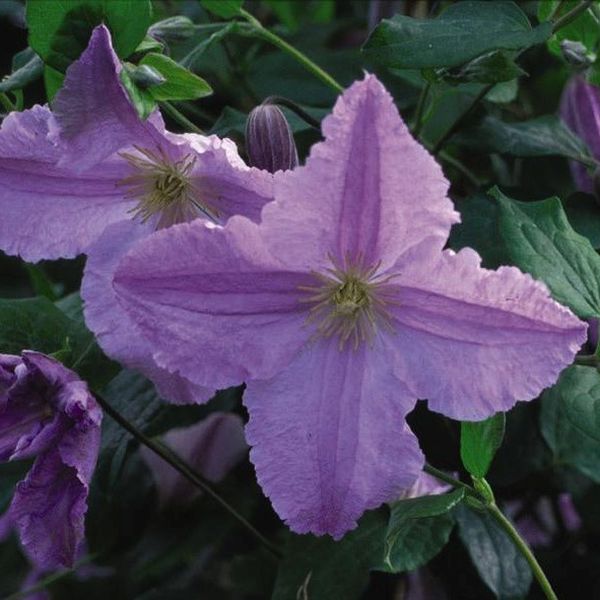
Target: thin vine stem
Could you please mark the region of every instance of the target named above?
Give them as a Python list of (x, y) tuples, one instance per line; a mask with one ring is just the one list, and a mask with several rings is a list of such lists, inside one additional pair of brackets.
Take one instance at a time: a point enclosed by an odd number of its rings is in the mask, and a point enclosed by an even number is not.
[(259, 37), (272, 44), (291, 56), (301, 64), (309, 71), (334, 90), (339, 93), (343, 92), (343, 87), (330, 75), (300, 51), (280, 37), (266, 28), (250, 13), (244, 9), (240, 9), (240, 13), (253, 28), (253, 32)]
[(507, 533), (517, 548), (527, 561), (535, 577), (548, 600), (559, 600), (545, 574), (530, 548), (507, 517), (502, 512), (494, 502), (486, 506), (489, 513), (496, 521), (501, 528)]
[(263, 102), (263, 104), (275, 104), (283, 106), (289, 109), (306, 122), (310, 126), (320, 131), (321, 125), (319, 121), (311, 116), (293, 101), (287, 98), (280, 96), (268, 96)]
[(432, 85), (431, 81), (427, 81), (423, 87), (419, 96), (419, 97), (415, 113), (414, 124), (412, 130), (412, 134), (416, 137), (420, 132), (422, 128), (423, 124), (423, 118), (425, 111), (425, 106), (431, 90)]
[(9, 112), (11, 112), (15, 110), (15, 105), (14, 105), (6, 94), (2, 92), (0, 92), (0, 104)]
[(556, 33), (558, 30), (574, 21), (578, 16), (584, 12), (594, 4), (594, 0), (585, 0), (579, 4), (571, 10), (555, 21), (552, 27), (552, 33)]
[(168, 115), (189, 131), (203, 135), (204, 131), (197, 126), (191, 121), (186, 117), (169, 102), (165, 101), (159, 103), (160, 105)]
[(214, 490), (209, 482), (169, 448), (160, 442), (148, 437), (125, 418), (108, 402), (101, 396), (95, 392), (94, 396), (104, 411), (114, 420), (142, 444), (147, 447), (176, 470), (196, 487), (205, 493), (218, 503), (228, 512), (270, 552), (278, 559), (283, 556), (278, 548), (261, 533), (243, 516)]

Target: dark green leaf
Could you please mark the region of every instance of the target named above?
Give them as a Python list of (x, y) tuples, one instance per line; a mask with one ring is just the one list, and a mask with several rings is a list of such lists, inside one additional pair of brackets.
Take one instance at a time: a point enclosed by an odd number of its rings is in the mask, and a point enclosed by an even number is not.
[(576, 232), (588, 238), (593, 247), (597, 249), (600, 248), (600, 205), (593, 195), (582, 193), (575, 193), (567, 198), (564, 202), (564, 209), (570, 223)]
[(532, 580), (532, 574), (527, 562), (505, 532), (500, 528), (489, 514), (476, 512), (467, 508), (463, 505), (456, 510), (456, 516), (459, 526), (459, 535), (467, 550), (481, 578), (500, 600), (513, 600), (526, 597)]
[(543, 436), (553, 452), (556, 463), (571, 465), (595, 481), (600, 483), (600, 375), (596, 369), (584, 366), (571, 366), (563, 372), (557, 384), (544, 392), (542, 399), (541, 426)]
[(577, 160), (582, 158), (589, 161), (589, 153), (584, 143), (557, 117), (553, 115), (549, 115), (522, 122), (508, 123), (496, 117), (488, 115), (475, 125), (464, 130), (452, 140), (479, 152), (507, 154), (524, 157), (557, 155)]
[(527, 17), (515, 3), (507, 1), (496, 1), (480, 2), (467, 1), (451, 4), (437, 19), (417, 19), (399, 14), (390, 20), (385, 20), (373, 31), (362, 50), (368, 58), (385, 65), (398, 68), (430, 68), (459, 66), (485, 53), (495, 50), (520, 50), (542, 42), (551, 34), (551, 24), (545, 23), (532, 29)]
[(459, 69), (455, 72), (450, 72), (446, 73), (445, 78), (452, 82), (463, 82), (496, 83), (510, 81), (527, 73), (517, 65), (509, 52), (501, 51), (494, 51), (476, 58)]
[(28, 49), (30, 52), (30, 58), (21, 67), (14, 70), (12, 74), (4, 78), (0, 83), (0, 92), (4, 93), (23, 88), (40, 77), (43, 72), (43, 62), (39, 56)]
[(44, 81), (46, 92), (47, 97), (50, 103), (63, 84), (65, 76), (60, 72), (47, 65), (44, 68)]
[(558, 197), (536, 202), (518, 202), (510, 199), (495, 188), (489, 192), (497, 201), (500, 209), (499, 220), (500, 232), (513, 263), (536, 278), (545, 282), (549, 287), (555, 299), (571, 308), (578, 316), (586, 318), (600, 315), (600, 258), (587, 239), (575, 232), (570, 225)]
[(142, 60), (140, 64), (144, 66), (148, 66), (159, 72), (166, 80), (164, 83), (151, 87), (149, 91), (152, 97), (157, 101), (172, 100), (194, 100), (212, 94), (212, 89), (208, 83), (203, 79), (184, 68), (168, 57), (157, 53), (148, 53)]
[(203, 7), (207, 10), (223, 18), (231, 18), (239, 15), (244, 0), (200, 0)]
[(233, 21), (224, 25), (220, 24), (211, 24), (203, 26), (203, 31), (209, 34), (184, 57), (179, 63), (184, 67), (190, 69), (195, 68), (195, 64), (210, 47), (216, 42), (222, 39), (231, 33), (239, 32), (241, 26), (239, 22)]
[(78, 58), (87, 45), (92, 30), (101, 23), (105, 23), (111, 31), (115, 50), (122, 59), (132, 54), (145, 36), (151, 21), (151, 5), (149, 0), (72, 0), (65, 2), (58, 0), (27, 0), (27, 20), (29, 31), (29, 43), (48, 65), (64, 73), (69, 64)]
[(481, 478), (486, 476), (495, 454), (502, 443), (505, 427), (505, 413), (498, 413), (485, 421), (475, 422), (462, 422), (460, 447), (461, 459), (464, 466), (471, 475)]
[(396, 573), (413, 570), (425, 564), (439, 552), (447, 542), (455, 521), (449, 511), (453, 508), (462, 500), (464, 493), (462, 489), (457, 489), (450, 493), (401, 500), (391, 505), (391, 515), (385, 539), (383, 570)]
[[(600, 24), (590, 9), (582, 13), (573, 21), (560, 29), (548, 39), (547, 44), (549, 50), (557, 56), (561, 56), (561, 41), (566, 40), (580, 42), (590, 53), (594, 53), (597, 45), (600, 40)], [(566, 0), (560, 3), (559, 10), (554, 13), (553, 20), (555, 20), (562, 16), (580, 4), (580, 0)], [(539, 17), (541, 12), (545, 17), (544, 9), (537, 8)], [(552, 4), (545, 1), (538, 4)], [(546, 13), (549, 8), (545, 8)]]
[(360, 520), (358, 527), (344, 536), (340, 541), (336, 542), (329, 537), (302, 536), (292, 535), (286, 549), (285, 556), (280, 565), (272, 600), (284, 600), (310, 598), (310, 600), (327, 600), (338, 599), (351, 600), (360, 598), (369, 578), (369, 571), (382, 564), (384, 538), (388, 521), (387, 510), (382, 509), (365, 514)]

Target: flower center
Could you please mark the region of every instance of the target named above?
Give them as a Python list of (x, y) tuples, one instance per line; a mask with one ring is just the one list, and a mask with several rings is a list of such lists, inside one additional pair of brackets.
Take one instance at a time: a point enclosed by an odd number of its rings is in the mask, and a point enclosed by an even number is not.
[(393, 329), (391, 316), (386, 307), (395, 301), (390, 298), (389, 288), (385, 285), (394, 277), (378, 274), (380, 263), (370, 266), (365, 266), (360, 256), (357, 261), (351, 261), (347, 255), (342, 264), (330, 255), (332, 266), (322, 273), (312, 272), (317, 284), (313, 286), (301, 286), (301, 290), (310, 294), (307, 298), (302, 298), (300, 302), (312, 304), (307, 321), (317, 323), (316, 335), (327, 338), (338, 335), (340, 350), (343, 350), (347, 342), (351, 341), (354, 349), (358, 348), (362, 342), (373, 343), (379, 326), (383, 326), (389, 329)]
[(133, 167), (133, 173), (120, 181), (119, 185), (128, 188), (126, 197), (138, 199), (138, 203), (129, 212), (144, 223), (154, 217), (158, 219), (156, 226), (157, 229), (169, 226), (176, 223), (190, 221), (201, 213), (213, 220), (217, 219), (218, 213), (210, 206), (200, 201), (200, 192), (190, 176), (195, 164), (196, 156), (188, 155), (177, 161), (171, 161), (162, 150), (153, 151), (135, 146), (139, 154), (124, 152), (120, 154)]

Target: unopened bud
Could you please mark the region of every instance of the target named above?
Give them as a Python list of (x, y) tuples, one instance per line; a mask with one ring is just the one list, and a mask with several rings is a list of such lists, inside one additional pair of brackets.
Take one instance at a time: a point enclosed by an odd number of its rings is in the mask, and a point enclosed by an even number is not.
[(136, 66), (128, 66), (128, 73), (132, 81), (141, 89), (146, 89), (163, 84), (167, 81), (164, 76), (156, 69), (148, 65), (140, 65)]
[(250, 112), (246, 125), (246, 147), (250, 165), (273, 173), (280, 170), (287, 170), (292, 169), (298, 165), (298, 155), (293, 135), (287, 119), (279, 107), (272, 104), (261, 104)]
[(595, 56), (587, 51), (587, 48), (581, 42), (568, 40), (561, 40), (560, 45), (562, 55), (566, 62), (575, 67), (584, 68), (592, 64), (595, 60)]
[(189, 18), (182, 16), (177, 16), (165, 19), (154, 24), (148, 29), (148, 34), (155, 39), (168, 43), (175, 43), (185, 41), (194, 35), (195, 29), (194, 24)]

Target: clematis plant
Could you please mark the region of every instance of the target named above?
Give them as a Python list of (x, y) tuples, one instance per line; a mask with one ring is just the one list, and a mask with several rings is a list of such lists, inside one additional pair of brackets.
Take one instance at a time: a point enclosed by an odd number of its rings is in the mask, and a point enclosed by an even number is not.
[(20, 113), (12, 113), (3, 121), (0, 138), (0, 249), (30, 261), (70, 257), (86, 252), (88, 258), (82, 288), (87, 323), (94, 331), (107, 354), (132, 368), (136, 368), (153, 380), (164, 397), (176, 402), (205, 401), (215, 392), (211, 389), (204, 389), (156, 366), (146, 346), (140, 339), (130, 335), (126, 315), (115, 300), (110, 281), (119, 258), (133, 242), (149, 235), (155, 230), (201, 217), (220, 224), (237, 212), (257, 221), (262, 207), (272, 196), (272, 182), (270, 173), (245, 166), (232, 141), (195, 134), (173, 134), (167, 131), (159, 113), (155, 112), (145, 122), (139, 118), (120, 80), (121, 66), (113, 50), (109, 30), (102, 25), (95, 28), (85, 53), (68, 69), (64, 85), (55, 98), (52, 112), (47, 106), (38, 106)]
[(475, 250), (444, 250), (451, 226), (460, 219), (447, 195), (448, 184), (435, 160), (409, 133), (386, 90), (372, 74), (346, 90), (323, 125), (324, 141), (314, 146), (305, 166), (275, 174), (275, 201), (264, 206), (260, 225), (237, 215), (222, 227), (209, 227), (202, 221), (174, 226), (137, 243), (121, 261), (113, 280), (119, 301), (144, 337), (158, 365), (203, 386), (224, 387), (247, 381), (244, 402), (251, 416), (246, 430), (259, 482), (279, 514), (294, 531), (343, 537), (365, 510), (394, 499), (415, 481), (423, 466), (423, 455), (404, 418), (419, 398), (428, 400), (430, 408), (458, 420), (478, 420), (512, 407), (517, 400), (530, 400), (554, 382), (585, 340), (586, 325), (551, 298), (546, 286), (515, 268), (484, 269)]
[(72, 567), (84, 538), (84, 524), (89, 486), (99, 451), (102, 413), (86, 384), (74, 373), (52, 358), (37, 352), (24, 351), (21, 356), (0, 355), (0, 462), (36, 458), (24, 481), (18, 483), (8, 511), (3, 517), (3, 529), (16, 528), (24, 548), (31, 561), (39, 570)]

